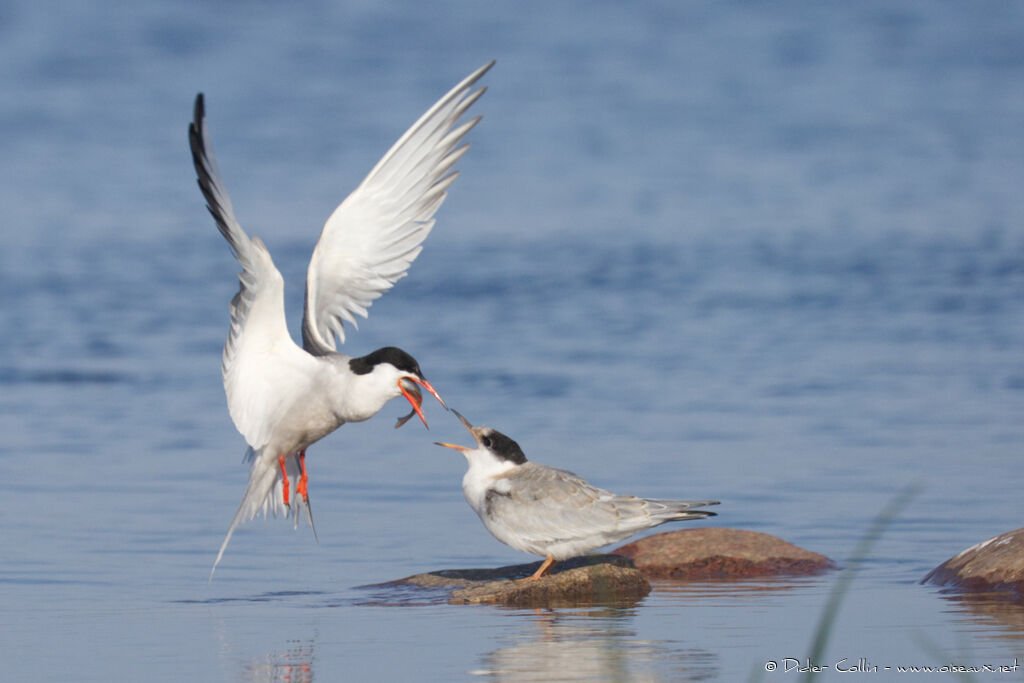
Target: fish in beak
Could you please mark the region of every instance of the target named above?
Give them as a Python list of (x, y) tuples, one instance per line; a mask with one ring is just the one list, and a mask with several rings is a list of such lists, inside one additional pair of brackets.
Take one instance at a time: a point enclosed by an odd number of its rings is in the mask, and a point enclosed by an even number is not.
[(445, 409), (450, 410), (439, 394), (427, 380), (411, 376), (402, 378), (397, 382), (401, 393), (411, 405), (413, 409), (409, 414), (398, 419), (395, 428), (400, 428), (415, 415), (419, 416), (425, 427), (429, 430), (429, 426), (421, 408), (423, 399), (419, 386), (424, 388), (441, 403)]

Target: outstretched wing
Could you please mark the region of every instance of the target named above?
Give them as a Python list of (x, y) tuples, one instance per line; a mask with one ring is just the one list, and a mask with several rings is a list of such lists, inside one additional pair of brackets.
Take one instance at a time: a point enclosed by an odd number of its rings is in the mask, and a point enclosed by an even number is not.
[(480, 120), (478, 116), (458, 126), (459, 119), (486, 89), (470, 90), (493, 65), (493, 61), (472, 73), (437, 102), (395, 143), (357, 188), (338, 206), (326, 222), (312, 256), (307, 275), (305, 310), (303, 324), (303, 345), (308, 352), (319, 355), (336, 350), (335, 337), (344, 342), (344, 321), (357, 327), (355, 315), (367, 317), (367, 307), (406, 274), (434, 223), (433, 216), (446, 197), (446, 191), (458, 174), (451, 169), (469, 146), (458, 146), (463, 137)]
[(205, 121), (204, 100), (201, 93), (196, 97), (193, 122), (189, 125), (189, 140), (199, 186), (206, 200), (208, 209), (242, 267), (239, 277), (240, 286), (230, 305), (230, 331), (222, 355), (222, 371), (229, 410), (236, 427), (252, 447), (257, 449), (265, 445), (273, 428), (283, 415), (288, 399), (303, 388), (304, 372), (313, 359), (294, 343), (287, 331), (283, 299), (283, 280), (262, 240), (248, 236), (237, 221), (213, 153)]

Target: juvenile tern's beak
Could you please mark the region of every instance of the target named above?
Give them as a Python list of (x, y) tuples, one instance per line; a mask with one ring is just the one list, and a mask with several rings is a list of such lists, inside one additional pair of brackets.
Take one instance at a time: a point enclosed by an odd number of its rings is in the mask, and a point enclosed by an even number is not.
[(476, 438), (476, 434), (473, 427), (465, 417), (460, 413), (456, 410), (452, 409), (451, 410), (470, 433)]
[[(404, 377), (398, 381), (399, 388), (402, 394), (411, 405), (415, 414), (419, 416), (425, 427), (429, 429), (427, 421), (421, 409), (423, 399), (422, 394), (416, 385), (418, 384), (423, 387), (440, 402), (446, 410), (450, 410), (438, 393), (429, 382), (424, 379), (413, 377)], [(402, 426), (412, 414), (407, 417), (399, 420), (396, 428)]]
[(444, 442), (434, 442), (436, 445), (453, 449), (463, 452), (467, 451), (472, 450), (471, 448), (459, 445), (452, 444)]
[[(479, 445), (479, 439), (473, 427), (464, 416), (460, 414), (457, 410), (450, 409), (458, 418), (478, 443), (476, 444)], [(463, 452), (473, 450), (472, 447), (461, 446), (444, 442), (435, 442), (436, 445), (454, 449)]]

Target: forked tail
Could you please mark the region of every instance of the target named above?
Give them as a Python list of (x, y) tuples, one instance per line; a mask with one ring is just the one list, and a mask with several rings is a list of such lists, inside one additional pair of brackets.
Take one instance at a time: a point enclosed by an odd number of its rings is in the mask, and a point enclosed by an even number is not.
[[(316, 532), (308, 497), (300, 495), (296, 490), (301, 476), (301, 470), (297, 455), (288, 455), (282, 460), (271, 454), (265, 453), (263, 449), (255, 450), (250, 448), (246, 454), (245, 459), (252, 462), (249, 481), (245, 493), (221, 545), (210, 573), (210, 581), (237, 526), (261, 513), (265, 516), (269, 513), (294, 516), (294, 527), (298, 526), (300, 506), (306, 510), (308, 520), (316, 538)], [(287, 480), (288, 490), (287, 496), (290, 504), (285, 504), (285, 484)], [(284, 473), (281, 468), (282, 461), (284, 465)]]
[(693, 509), (719, 504), (719, 501), (710, 500), (700, 501), (687, 501), (656, 499), (645, 499), (648, 506), (648, 510), (652, 517), (659, 520), (659, 524), (666, 522), (705, 518), (718, 515), (717, 513), (705, 510)]

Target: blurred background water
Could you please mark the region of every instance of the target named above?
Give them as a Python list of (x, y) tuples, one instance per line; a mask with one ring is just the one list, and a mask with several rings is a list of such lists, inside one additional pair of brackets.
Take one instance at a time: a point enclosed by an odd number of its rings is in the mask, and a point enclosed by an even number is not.
[(468, 679), (736, 680), (785, 657), (803, 659), (835, 574), (802, 580), (663, 585), (639, 604), (537, 611), (450, 607), (424, 595), (391, 596), (361, 586), (432, 569), (499, 565), (531, 560), (492, 539), (461, 498), (462, 459), (430, 442), (466, 439), (459, 423), (428, 402), (429, 434), (415, 423), (395, 432), (396, 403), (368, 423), (347, 426), (309, 451), (321, 543), (279, 520), (249, 522), (238, 531), (212, 584), (205, 577), (246, 482), (243, 447), (225, 408), (218, 364), (237, 267), (201, 203), (184, 134), (196, 91), (204, 90), (214, 142), (239, 219), (268, 244), (287, 282), (289, 319), (296, 334), (305, 266), (323, 220), (405, 128), (443, 92), (481, 63), (497, 58), (459, 178), (411, 275), (377, 303), (345, 349), (356, 355), (390, 343), (409, 350), (452, 406), (515, 437), (531, 458), (578, 472), (604, 488), (657, 497), (720, 498), (718, 524), (771, 533), (843, 562), (879, 510), (910, 483), (923, 487), (875, 548), (844, 606), (824, 663), (1008, 665), (1024, 658), (1024, 612), (1019, 606), (957, 597), (917, 583), (935, 565), (977, 541), (1022, 526), (1024, 419), (1024, 6), (1013, 2), (591, 2), (491, 4), (468, 2), (154, 2), (0, 2), (0, 435), (0, 639), (10, 680), (213, 680)]

